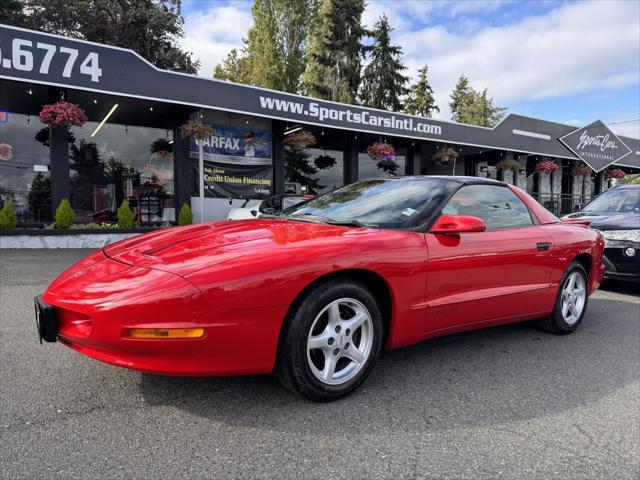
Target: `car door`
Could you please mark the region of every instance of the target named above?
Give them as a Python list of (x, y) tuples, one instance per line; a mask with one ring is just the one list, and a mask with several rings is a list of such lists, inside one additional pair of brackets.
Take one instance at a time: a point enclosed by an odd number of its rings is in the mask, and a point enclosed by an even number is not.
[(475, 216), (483, 220), (488, 228), (483, 232), (452, 234), (426, 233), (428, 256), (426, 331), (430, 332), (474, 323), (523, 318), (543, 310), (549, 296), (551, 270), (549, 252), (552, 247), (551, 237), (535, 224), (530, 211), (515, 193), (506, 186), (498, 185), (477, 184), (462, 186), (442, 209), (442, 214)]

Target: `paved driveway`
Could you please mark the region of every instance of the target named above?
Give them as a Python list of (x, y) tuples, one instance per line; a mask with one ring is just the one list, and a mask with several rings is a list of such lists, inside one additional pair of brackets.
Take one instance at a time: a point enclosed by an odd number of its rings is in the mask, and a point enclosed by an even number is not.
[(640, 302), (632, 288), (612, 283), (592, 297), (584, 323), (574, 335), (560, 337), (542, 333), (526, 325), (512, 325), (438, 339), (383, 355), (365, 386), (349, 398), (330, 404), (312, 404), (289, 395), (272, 377), (212, 379), (158, 377), (102, 364), (56, 344), (39, 345), (35, 336), (32, 300), (61, 271), (88, 251), (0, 251), (0, 477), (5, 478), (281, 478), (578, 478), (637, 479), (640, 474)]

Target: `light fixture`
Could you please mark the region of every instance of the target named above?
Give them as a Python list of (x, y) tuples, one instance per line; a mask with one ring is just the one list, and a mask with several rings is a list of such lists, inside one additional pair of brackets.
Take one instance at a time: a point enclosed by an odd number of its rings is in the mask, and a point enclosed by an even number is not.
[(293, 125), (295, 126), (289, 127), (284, 131), (284, 135), (288, 135), (302, 129), (302, 126), (298, 125)]
[(97, 104), (98, 102), (96, 98), (94, 98), (93, 101), (94, 104)]
[(174, 142), (173, 138), (172, 140), (171, 140), (167, 143), (172, 144), (174, 143)]
[(91, 137), (94, 137), (114, 112), (117, 109), (118, 105), (116, 102), (107, 114), (96, 128), (91, 135)]
[(32, 95), (33, 93), (32, 89), (30, 87), (27, 91), (28, 95)]
[(153, 112), (154, 110), (153, 106), (150, 106), (149, 109), (149, 111)]

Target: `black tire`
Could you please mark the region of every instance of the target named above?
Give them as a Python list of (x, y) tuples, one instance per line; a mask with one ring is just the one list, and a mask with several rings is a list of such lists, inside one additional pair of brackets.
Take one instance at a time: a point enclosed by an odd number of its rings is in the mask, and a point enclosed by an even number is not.
[[(539, 320), (538, 327), (547, 332), (559, 335), (563, 335), (570, 334), (578, 328), (582, 321), (587, 310), (589, 294), (588, 293), (589, 283), (587, 273), (582, 265), (578, 261), (573, 261), (565, 271), (559, 285), (556, 301), (552, 313), (547, 317)], [(563, 290), (574, 272), (582, 276), (586, 290), (585, 294), (584, 303), (581, 313), (577, 321), (570, 323), (566, 321), (562, 313)]]
[[(362, 284), (345, 279), (333, 279), (318, 285), (296, 301), (284, 324), (280, 339), (279, 352), (275, 373), (281, 383), (290, 390), (310, 400), (318, 402), (326, 402), (338, 399), (347, 395), (356, 389), (363, 382), (370, 372), (381, 350), (383, 337), (383, 318), (377, 302), (369, 290)], [(353, 377), (338, 385), (330, 385), (319, 380), (313, 372), (308, 356), (307, 343), (317, 317), (327, 306), (340, 299), (353, 299), (365, 307), (371, 321), (366, 329), (373, 337), (365, 360), (356, 365)], [(354, 329), (352, 341), (355, 346), (357, 332)], [(346, 363), (354, 362), (347, 358)], [(340, 346), (349, 347), (349, 343)], [(345, 329), (343, 335), (349, 334)], [(336, 372), (340, 371), (336, 366)]]

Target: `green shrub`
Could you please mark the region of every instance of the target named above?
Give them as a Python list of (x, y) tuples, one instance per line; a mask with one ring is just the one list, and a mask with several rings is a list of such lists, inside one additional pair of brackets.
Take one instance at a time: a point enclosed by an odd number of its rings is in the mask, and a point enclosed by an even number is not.
[(17, 224), (17, 218), (14, 211), (13, 212), (12, 200), (8, 200), (0, 211), (0, 229), (14, 229)]
[(189, 225), (193, 223), (193, 214), (189, 206), (185, 203), (181, 208), (179, 213), (178, 224), (181, 225)]
[(55, 215), (55, 225), (57, 229), (66, 229), (70, 228), (73, 224), (75, 220), (75, 213), (70, 204), (66, 198), (61, 201), (59, 206), (56, 210)]
[(134, 220), (134, 213), (129, 207), (128, 201), (124, 200), (120, 206), (117, 211), (118, 227), (124, 229), (131, 229), (135, 227)]

